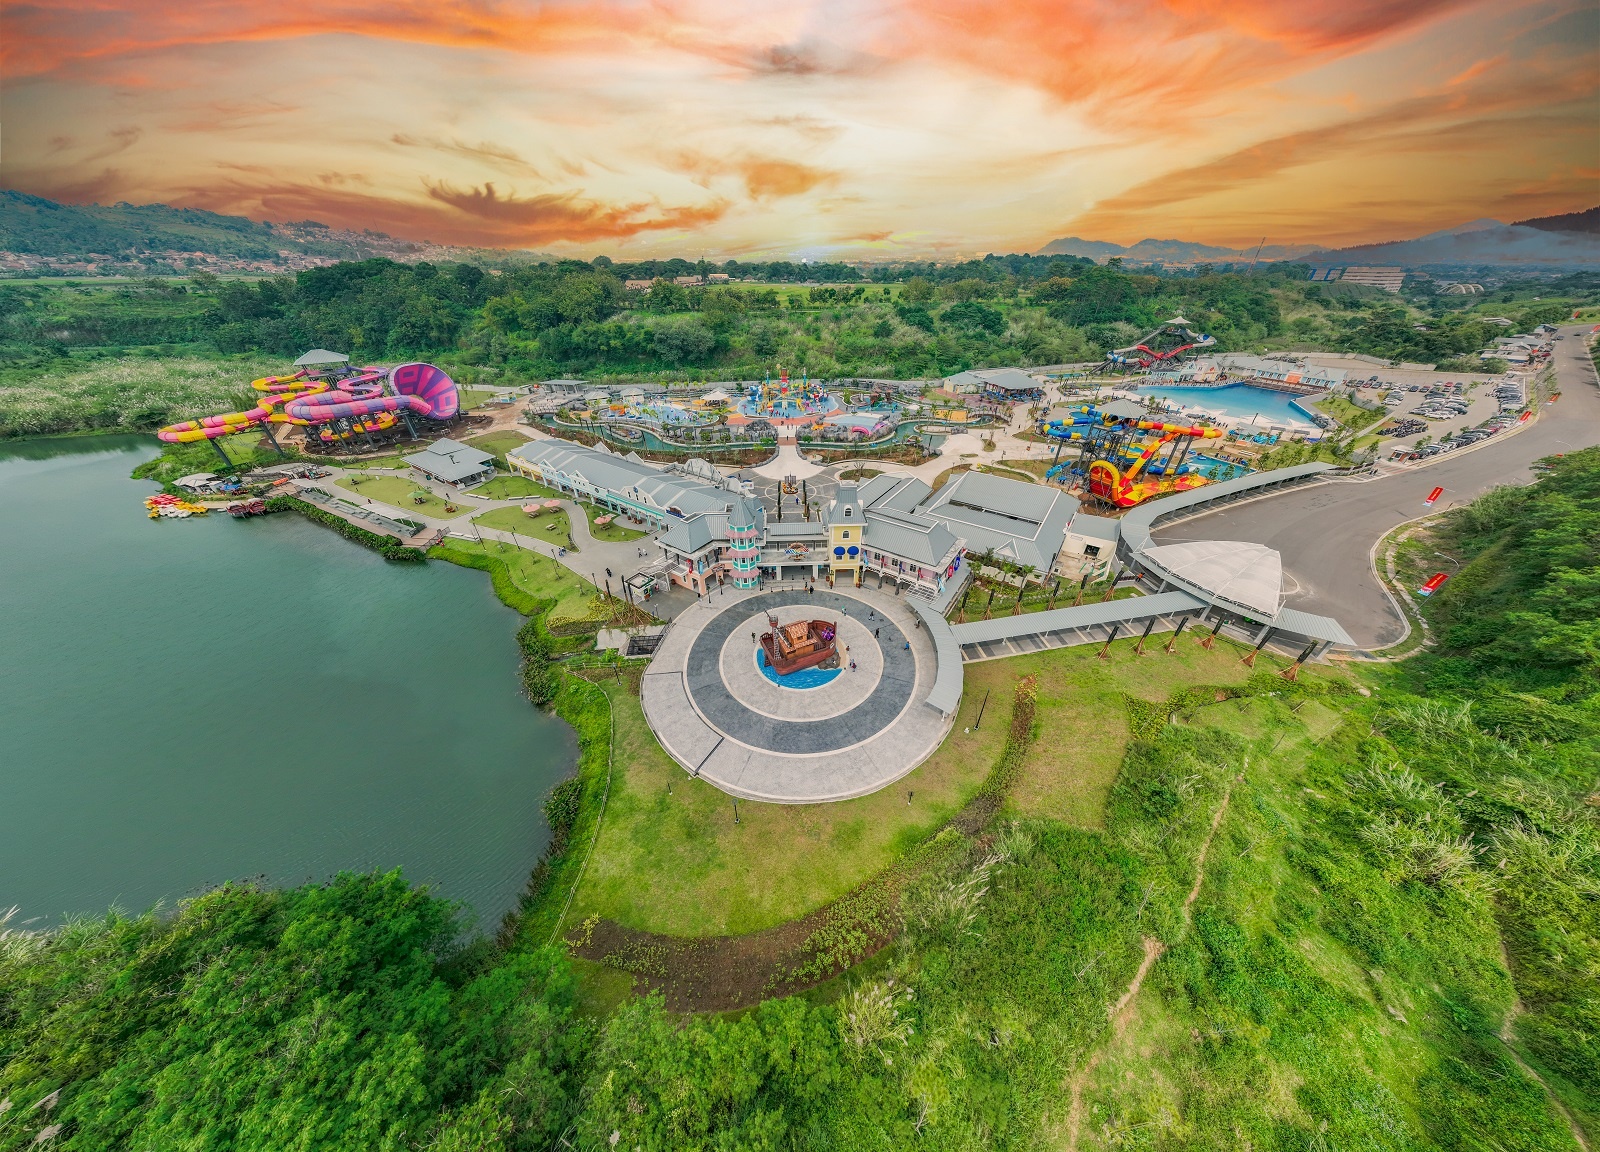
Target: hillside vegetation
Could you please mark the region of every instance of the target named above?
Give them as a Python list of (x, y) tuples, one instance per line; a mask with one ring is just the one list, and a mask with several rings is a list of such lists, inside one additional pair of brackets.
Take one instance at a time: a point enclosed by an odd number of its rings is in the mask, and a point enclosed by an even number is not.
[[(1434, 1149), (1569, 1150), (1600, 1121), (1600, 680), (1600, 449), (1556, 459), (1536, 486), (1491, 495), (1445, 519), (1467, 565), (1430, 607), (1441, 644), (1396, 669), (1357, 676), (1322, 669), (1291, 683), (1262, 668), (1247, 680), (1124, 702), (1130, 741), (1099, 820), (1067, 822), (1001, 805), (971, 844), (952, 830), (937, 834), (918, 878), (882, 910), (894, 942), (841, 979), (734, 1016), (673, 1017), (658, 998), (627, 996), (628, 972), (572, 963), (546, 940), (564, 894), (543, 867), (524, 907), (494, 941), (456, 942), (450, 906), (388, 874), (271, 891), (236, 884), (182, 904), (175, 914), (83, 920), (51, 936), (11, 932), (0, 944), (0, 1148), (22, 1149), (53, 1136), (60, 1148), (825, 1149)], [(989, 781), (1012, 779), (1040, 746), (1037, 680), (1009, 665), (1011, 724)], [(607, 724), (592, 687), (569, 678), (557, 699), (577, 702), (587, 764), (603, 765)], [(562, 844), (596, 777), (551, 799)]]
[[(1178, 313), (1216, 338), (1219, 351), (1325, 348), (1478, 368), (1475, 352), (1506, 330), (1484, 321), (1501, 312), (1523, 328), (1565, 316), (1572, 304), (1597, 296), (1600, 278), (1586, 274), (1505, 291), (1486, 303), (1408, 290), (1407, 298), (1304, 281), (1305, 269), (1283, 265), (1248, 277), (1228, 272), (1175, 276), (1136, 275), (1069, 257), (1006, 256), (955, 265), (860, 269), (845, 265), (723, 264), (729, 276), (762, 278), (703, 287), (678, 285), (669, 278), (712, 269), (679, 260), (632, 264), (565, 262), (508, 268), (494, 275), (473, 264), (402, 264), (378, 258), (257, 280), (151, 279), (135, 284), (0, 285), (0, 436), (97, 428), (74, 400), (52, 409), (47, 397), (93, 390), (94, 362), (145, 357), (291, 359), (309, 347), (329, 346), (364, 361), (424, 357), (443, 364), (464, 381), (518, 382), (556, 376), (665, 379), (752, 378), (783, 368), (815, 378), (864, 377), (927, 378), (974, 366), (1095, 362)], [(192, 387), (155, 402), (98, 392), (97, 411), (114, 426), (139, 430), (214, 410), (192, 399)], [(654, 283), (648, 291), (624, 287), (629, 281)]]

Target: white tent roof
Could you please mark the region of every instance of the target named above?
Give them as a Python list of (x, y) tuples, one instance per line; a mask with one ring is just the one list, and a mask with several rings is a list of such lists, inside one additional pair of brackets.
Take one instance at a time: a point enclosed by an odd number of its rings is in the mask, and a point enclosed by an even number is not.
[(1162, 545), (1144, 550), (1143, 555), (1178, 577), (1201, 589), (1238, 604), (1275, 616), (1279, 609), (1282, 592), (1282, 567), (1280, 553), (1259, 543), (1221, 540), (1207, 540)]
[(324, 349), (312, 349), (294, 361), (295, 365), (300, 367), (342, 363), (349, 362), (349, 356)]
[(703, 395), (700, 399), (705, 402), (710, 403), (726, 403), (731, 399), (730, 395), (725, 391), (721, 389), (713, 389)]

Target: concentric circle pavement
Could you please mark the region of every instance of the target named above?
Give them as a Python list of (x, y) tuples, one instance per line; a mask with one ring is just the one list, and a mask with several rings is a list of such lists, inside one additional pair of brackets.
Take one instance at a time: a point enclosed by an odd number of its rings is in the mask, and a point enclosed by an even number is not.
[[(644, 675), (641, 693), (645, 714), (663, 747), (689, 772), (736, 796), (775, 802), (812, 804), (876, 792), (909, 772), (938, 747), (949, 721), (925, 702), (936, 675), (936, 650), (903, 600), (862, 589), (789, 589), (711, 594), (678, 616)], [(801, 690), (773, 683), (756, 667), (754, 635), (766, 630), (769, 612), (783, 624), (799, 619), (827, 619), (837, 624), (844, 670), (827, 685)]]

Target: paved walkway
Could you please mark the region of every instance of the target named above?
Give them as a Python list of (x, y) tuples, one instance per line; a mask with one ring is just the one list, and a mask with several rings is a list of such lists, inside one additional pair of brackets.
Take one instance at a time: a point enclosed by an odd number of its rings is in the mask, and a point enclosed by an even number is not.
[[(660, 558), (653, 531), (634, 541), (610, 542), (594, 538), (584, 508), (572, 500), (561, 498), (561, 507), (567, 514), (576, 551), (566, 550), (534, 533), (516, 533), (474, 524), (473, 518), (495, 508), (518, 507), (536, 498), (490, 499), (418, 476), (413, 470), (375, 470), (370, 474), (402, 476), (416, 486), (467, 510), (457, 517), (441, 518), (373, 499), (370, 506), (388, 516), (398, 516), (425, 525), (421, 540), (440, 532), (466, 538), (501, 541), (555, 558), (562, 565), (602, 589), (609, 580), (613, 593), (620, 595), (622, 580)], [(319, 460), (333, 475), (316, 480), (296, 480), (296, 488), (317, 488), (338, 499), (360, 504), (369, 499), (336, 483), (341, 479), (367, 472), (357, 463), (347, 467)], [(670, 619), (693, 601), (695, 597), (679, 589), (660, 589), (644, 607), (659, 618)], [(371, 531), (371, 523), (351, 517), (350, 521)], [(337, 515), (338, 508), (326, 508)]]
[[(725, 588), (678, 615), (643, 677), (641, 693), (644, 712), (661, 745), (685, 770), (735, 797), (794, 805), (842, 800), (878, 791), (909, 773), (940, 745), (951, 721), (926, 702), (937, 675), (937, 654), (925, 629), (902, 601), (863, 589), (818, 590), (808, 596), (799, 585), (777, 590), (745, 592)], [(755, 635), (767, 630), (769, 611), (783, 623), (816, 617), (836, 621), (843, 663), (856, 662), (820, 688), (797, 689), (774, 683), (759, 670)]]

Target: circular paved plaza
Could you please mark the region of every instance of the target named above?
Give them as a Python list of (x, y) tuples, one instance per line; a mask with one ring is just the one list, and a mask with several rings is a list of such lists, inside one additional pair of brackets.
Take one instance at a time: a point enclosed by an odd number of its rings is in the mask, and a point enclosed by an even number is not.
[[(737, 797), (780, 803), (812, 803), (846, 799), (878, 791), (911, 771), (938, 747), (949, 724), (944, 716), (925, 702), (936, 675), (934, 646), (903, 599), (863, 590), (830, 591), (820, 587), (809, 595), (803, 589), (745, 592), (723, 589), (678, 615), (643, 677), (642, 701), (646, 717), (663, 747), (690, 773)], [(777, 679), (762, 670), (757, 636), (770, 629), (769, 613), (782, 624), (813, 618), (837, 624), (840, 670)]]

